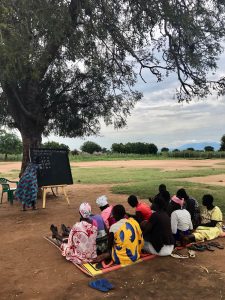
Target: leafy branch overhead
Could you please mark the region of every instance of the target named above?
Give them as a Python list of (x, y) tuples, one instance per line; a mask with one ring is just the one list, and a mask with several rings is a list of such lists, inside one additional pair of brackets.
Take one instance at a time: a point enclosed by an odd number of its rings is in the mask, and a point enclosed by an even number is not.
[[(201, 1), (179, 0), (125, 0), (121, 1), (103, 0), (1, 0), (0, 9), (0, 68), (1, 102), (0, 123), (19, 129), (23, 139), (32, 144), (35, 136), (39, 142), (43, 133), (47, 136), (50, 132), (63, 136), (74, 137), (100, 133), (100, 118), (103, 118), (106, 124), (114, 124), (115, 128), (123, 127), (126, 123), (126, 119), (137, 101), (141, 99), (141, 94), (133, 88), (139, 75), (147, 82), (152, 74), (159, 82), (175, 71), (181, 87), (177, 90), (178, 101), (189, 101), (195, 96), (203, 97), (210, 92), (210, 88), (215, 89), (220, 93), (224, 92), (224, 77), (211, 80), (212, 74), (216, 70), (218, 57), (222, 51), (222, 41), (225, 35), (225, 2), (220, 0)], [(148, 74), (142, 70), (149, 70)]]

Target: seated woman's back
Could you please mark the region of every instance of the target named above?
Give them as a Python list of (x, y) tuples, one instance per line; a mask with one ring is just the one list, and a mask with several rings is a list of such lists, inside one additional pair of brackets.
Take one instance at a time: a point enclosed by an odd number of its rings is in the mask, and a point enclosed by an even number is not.
[[(109, 232), (114, 235), (114, 243), (112, 249), (112, 258), (116, 264), (120, 264), (125, 265), (131, 264), (139, 259), (140, 257), (141, 250), (143, 246), (143, 239), (142, 232), (139, 225), (137, 221), (132, 218), (128, 219), (124, 218), (125, 214), (125, 208), (121, 205), (116, 205), (113, 209), (113, 214), (117, 222), (111, 226)], [(117, 212), (117, 208), (122, 211), (121, 215), (118, 219)]]
[(175, 234), (177, 230), (177, 229), (182, 231), (191, 230), (193, 229), (190, 213), (185, 209), (178, 209), (174, 211), (173, 211), (171, 215), (171, 222), (172, 232)]
[(74, 262), (79, 264), (84, 262), (88, 262), (92, 260), (97, 257), (96, 247), (97, 227), (94, 225), (86, 221), (83, 221), (75, 223), (71, 229), (68, 239), (68, 243), (66, 244), (62, 243), (61, 248), (62, 251), (62, 255), (66, 257), (66, 259)]
[(171, 229), (170, 218), (166, 212), (167, 202), (161, 195), (157, 201), (157, 210), (153, 213), (148, 222), (142, 222), (141, 226), (142, 226), (143, 230), (144, 240), (144, 251), (161, 256), (166, 256), (171, 254), (174, 248), (174, 240)]
[(153, 213), (149, 221), (151, 225), (150, 229), (148, 231), (147, 228), (144, 232), (144, 240), (150, 242), (158, 253), (164, 245), (173, 245), (174, 241), (171, 229), (171, 224), (170, 219), (166, 211), (162, 211), (157, 211)]
[(106, 235), (105, 224), (103, 219), (101, 215), (92, 215), (88, 218), (92, 221), (93, 225), (95, 225), (97, 227), (98, 231), (98, 237)]
[(91, 215), (89, 218), (89, 219), (92, 223), (92, 224), (96, 226), (98, 230), (97, 233), (96, 243), (97, 245), (97, 253), (100, 254), (106, 252), (108, 249), (108, 237), (107, 233), (106, 226), (103, 219), (101, 215)]

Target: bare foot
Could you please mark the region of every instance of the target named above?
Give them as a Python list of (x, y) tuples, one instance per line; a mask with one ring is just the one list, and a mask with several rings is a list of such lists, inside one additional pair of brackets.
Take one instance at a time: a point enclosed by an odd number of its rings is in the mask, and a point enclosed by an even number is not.
[(50, 229), (52, 233), (52, 238), (56, 238), (56, 237), (58, 234), (58, 230), (56, 226), (53, 225), (55, 224), (51, 224)]
[(92, 263), (97, 263), (103, 261), (105, 259), (109, 258), (110, 256), (111, 255), (107, 252), (108, 253), (104, 253), (100, 255), (98, 255), (94, 260), (93, 258)]

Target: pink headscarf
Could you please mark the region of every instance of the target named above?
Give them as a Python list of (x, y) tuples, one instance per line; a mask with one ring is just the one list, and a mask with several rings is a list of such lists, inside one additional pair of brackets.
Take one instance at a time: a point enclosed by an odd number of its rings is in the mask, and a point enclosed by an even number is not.
[(173, 196), (172, 196), (171, 200), (176, 203), (180, 205), (181, 207), (182, 208), (184, 204), (184, 198), (181, 199), (179, 198), (175, 195)]
[(81, 204), (79, 210), (80, 213), (83, 218), (89, 218), (89, 217), (91, 214), (91, 207), (89, 203), (84, 202), (84, 203)]

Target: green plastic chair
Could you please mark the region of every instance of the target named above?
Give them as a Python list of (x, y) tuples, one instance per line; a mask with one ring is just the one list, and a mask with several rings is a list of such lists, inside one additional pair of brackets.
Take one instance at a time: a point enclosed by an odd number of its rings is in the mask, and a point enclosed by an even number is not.
[(10, 183), (16, 183), (16, 186), (18, 185), (18, 182), (16, 181), (11, 181), (5, 178), (0, 178), (0, 183), (2, 187), (1, 200), (1, 205), (2, 203), (3, 193), (6, 193), (7, 191), (8, 197), (8, 201), (12, 204), (13, 204), (14, 192), (15, 191), (17, 187), (13, 187), (14, 188), (10, 187)]

